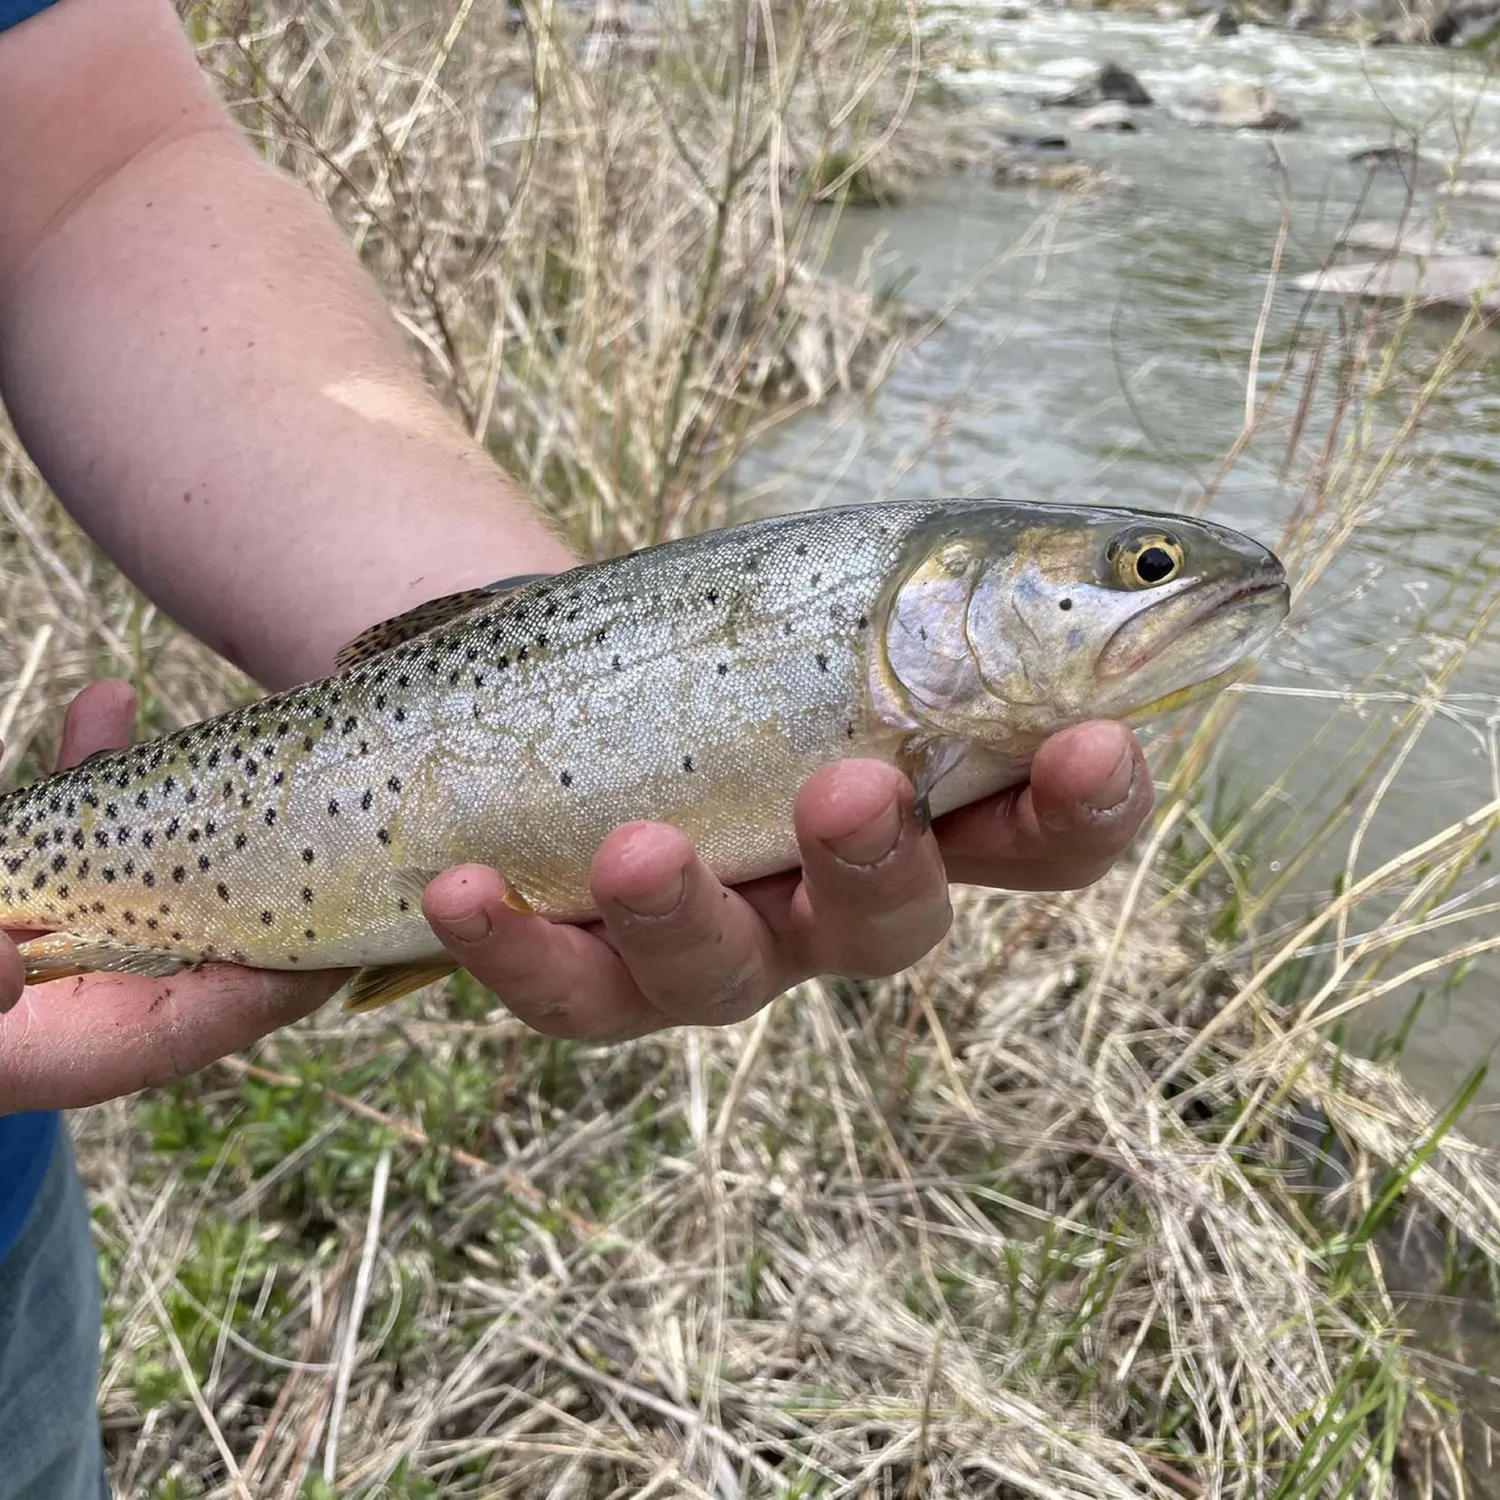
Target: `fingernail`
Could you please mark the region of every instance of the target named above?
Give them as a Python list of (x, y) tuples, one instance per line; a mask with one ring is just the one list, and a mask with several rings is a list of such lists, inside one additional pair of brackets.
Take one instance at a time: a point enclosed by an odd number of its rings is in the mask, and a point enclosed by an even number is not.
[(1132, 788), (1135, 774), (1135, 760), (1130, 748), (1126, 747), (1104, 784), (1094, 793), (1081, 799), (1084, 806), (1096, 811), (1109, 811), (1121, 805), (1127, 798)]
[(658, 918), (668, 915), (681, 903), (685, 889), (685, 871), (678, 871), (674, 876), (653, 889), (632, 895), (629, 901), (619, 900), (620, 906), (630, 914), (641, 917)]
[(444, 932), (461, 942), (471, 944), (479, 942), (490, 935), (492, 928), (489, 916), (482, 908), (461, 917), (444, 921), (439, 924)]
[(856, 865), (873, 865), (889, 855), (899, 841), (902, 825), (901, 813), (898, 804), (892, 801), (880, 815), (862, 827), (840, 838), (827, 840), (827, 845), (836, 856), (846, 863)]

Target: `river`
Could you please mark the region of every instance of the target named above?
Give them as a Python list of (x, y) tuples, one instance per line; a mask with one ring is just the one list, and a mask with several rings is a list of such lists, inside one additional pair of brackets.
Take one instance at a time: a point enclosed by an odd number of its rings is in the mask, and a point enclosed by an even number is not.
[[(1438, 48), (1369, 48), (1249, 26), (1231, 38), (1202, 38), (1191, 20), (1044, 9), (1021, 16), (977, 3), (939, 13), (938, 23), (961, 28), (974, 60), (941, 76), (970, 103), (1011, 111), (1025, 129), (1066, 132), (1072, 151), (1117, 167), (1131, 187), (1078, 200), (1034, 190), (995, 189), (984, 172), (928, 183), (901, 206), (845, 215), (834, 264), (850, 271), (873, 252), (882, 278), (907, 278), (901, 295), (921, 308), (942, 307), (976, 279), (947, 320), (868, 402), (841, 402), (781, 429), (740, 477), (768, 487), (758, 504), (797, 506), (889, 496), (978, 494), (1189, 509), (1245, 422), (1247, 366), (1285, 207), (1291, 212), (1284, 276), (1315, 268), (1349, 219), (1399, 215), (1406, 187), (1394, 172), (1373, 179), (1349, 154), (1417, 130), (1438, 151), (1467, 129), (1472, 158), (1500, 162), (1500, 95), (1473, 56)], [(1370, 715), (1397, 713), (1395, 704), (1341, 705), (1338, 694), (1359, 683), (1410, 692), (1443, 656), (1449, 589), (1500, 585), (1500, 356), (1480, 339), (1432, 409), (1402, 468), (1385, 486), (1382, 513), (1360, 529), (1336, 566), (1304, 595), (1260, 676), (1219, 749), (1217, 771), (1240, 793), (1286, 778), (1276, 817), (1259, 846), (1263, 877), (1352, 780), (1345, 770), (1324, 786), (1333, 745), (1348, 745)], [(1360, 873), (1483, 804), (1494, 792), (1491, 719), (1500, 715), (1500, 636), (1480, 643), (1449, 688), (1450, 713), (1424, 733), (1369, 827)], [(1424, 1007), (1402, 1056), (1407, 1076), (1439, 1103), (1500, 1040), (1500, 961), (1490, 957)], [(1295, 395), (1216, 489), (1206, 513), (1274, 543), (1292, 514), (1330, 403), (1319, 396), (1290, 479), (1280, 475)], [(1278, 136), (1188, 128), (1163, 107), (1185, 92), (1236, 80), (1270, 83), (1306, 128)], [(1035, 105), (1109, 58), (1132, 69), (1156, 98), (1135, 135), (1078, 133), (1075, 113)], [(1308, 301), (1284, 282), (1269, 305), (1260, 387), (1275, 375), (1302, 319), (1301, 364), (1317, 330), (1338, 334), (1341, 304)], [(1289, 883), (1280, 910), (1292, 917), (1323, 902), (1348, 838)], [(1367, 1047), (1401, 1023), (1411, 990), (1354, 1016), (1352, 1041)], [(1401, 357), (1417, 373), (1442, 348), (1457, 320), (1423, 317)], [(1466, 1122), (1479, 1138), (1500, 1143), (1500, 1069)], [(1491, 916), (1419, 941), (1418, 954), (1494, 932)], [(1410, 399), (1399, 391), (1374, 406), (1376, 429), (1393, 431)], [(1485, 900), (1487, 871), (1477, 868), (1464, 882), (1470, 901)], [(1464, 201), (1454, 221), (1485, 224), (1485, 207)], [(1500, 231), (1500, 201), (1487, 222)]]

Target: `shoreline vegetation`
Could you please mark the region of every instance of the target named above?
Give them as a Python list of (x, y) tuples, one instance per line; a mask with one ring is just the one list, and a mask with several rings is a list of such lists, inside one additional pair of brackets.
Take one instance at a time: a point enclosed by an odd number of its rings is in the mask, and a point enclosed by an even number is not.
[[(1494, 947), (1497, 905), (1458, 897), (1500, 814), (1493, 803), (1384, 863), (1364, 853), (1368, 825), (1443, 708), (1443, 689), (1500, 611), (1497, 583), (1473, 576), (1431, 602), (1426, 652), (1397, 654), (1341, 697), (1323, 754), (1349, 793), (1312, 826), (1282, 816), (1290, 767), (1251, 787), (1224, 783), (1213, 750), (1256, 689), (1230, 694), (1153, 745), (1161, 808), (1138, 848), (1097, 888), (1054, 896), (957, 891), (953, 932), (931, 957), (889, 982), (809, 982), (745, 1025), (596, 1049), (532, 1036), (463, 977), (367, 1019), (326, 1011), (194, 1079), (77, 1116), (107, 1289), (103, 1419), (119, 1500), (495, 1497), (1078, 1497), (1474, 1496), (1500, 1493), (1487, 1451), (1500, 1389), (1484, 1367), (1500, 1326), (1500, 1158), (1466, 1138), (1463, 1118), (1480, 1073), (1429, 1102), (1401, 1081), (1399, 1035), (1369, 1057), (1345, 1049), (1340, 1022), (1390, 992), (1430, 1005)], [(450, 409), (597, 556), (736, 517), (735, 464), (780, 422), (871, 393), (946, 315), (907, 304), (871, 259), (840, 277), (825, 262), (839, 216), (897, 200), (944, 172), (988, 173), (1035, 193), (1041, 220), (1067, 209), (1012, 117), (957, 109), (937, 65), (966, 44), (950, 13), (928, 34), (915, 0), (735, 0), (659, 10), (648, 33), (613, 8), (258, 0), (182, 6), (203, 60), (268, 157), (308, 183), (352, 238)], [(7, 433), (4, 449), (6, 775), (31, 776), (51, 761), (62, 703), (101, 671), (135, 680), (145, 735), (202, 717), (253, 689), (146, 605), (70, 526)], [(1410, 299), (1351, 307), (1339, 334), (1271, 358), (1254, 339), (1243, 436), (1221, 468), (1270, 432), (1305, 484), (1278, 544), (1312, 608), (1408, 451), (1423, 412), (1469, 359), (1477, 304), (1435, 358), (1408, 336), (1419, 309)], [(1342, 873), (1324, 903), (1291, 909), (1293, 877), (1334, 853)], [(1371, 412), (1404, 412), (1393, 435)]]

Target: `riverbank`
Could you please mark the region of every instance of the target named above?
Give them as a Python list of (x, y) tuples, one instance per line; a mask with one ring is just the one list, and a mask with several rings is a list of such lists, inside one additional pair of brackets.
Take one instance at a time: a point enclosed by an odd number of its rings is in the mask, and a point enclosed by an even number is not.
[[(79, 1118), (108, 1290), (103, 1411), (120, 1500), (228, 1496), (1249, 1496), (1482, 1494), (1485, 1381), (1443, 1317), (1452, 1306), (1482, 1325), (1500, 1252), (1500, 1171), (1447, 1117), (1470, 1080), (1425, 1103), (1391, 1063), (1348, 1055), (1328, 1029), (1393, 983), (1442, 985), (1483, 941), (1483, 904), (1450, 905), (1490, 824), (1459, 820), (1371, 863), (1360, 840), (1431, 732), (1450, 669), (1481, 641), (1494, 582), (1472, 577), (1425, 620), (1423, 689), (1327, 755), (1351, 768), (1343, 814), (1267, 851), (1266, 807), (1293, 800), (1277, 759), (1253, 781), (1221, 777), (1216, 751), (1261, 701), (1241, 695), (1153, 750), (1163, 811), (1139, 849), (1099, 888), (1064, 897), (961, 893), (951, 936), (933, 957), (888, 983), (810, 983), (743, 1026), (598, 1050), (532, 1037), (463, 979), (368, 1019), (326, 1012), (188, 1083)], [(462, 9), (452, 25), (387, 7), (257, 9), (247, 21), (198, 16), (203, 52), (273, 155), (311, 184), (356, 240), (449, 403), (595, 553), (713, 522), (749, 502), (725, 477), (780, 424), (844, 416), (934, 353), (913, 343), (954, 299), (897, 293), (875, 255), (839, 258), (825, 200), (861, 179), (866, 203), (937, 170), (934, 142), (953, 138), (899, 11), (814, 4), (771, 11), (776, 41), (725, 49), (721, 30), (611, 59), (608, 34), (514, 32)], [(147, 731), (219, 708), (248, 687), (151, 613), (63, 521), (12, 447), (5, 488), (11, 625), (1, 638), (11, 770), (46, 763), (62, 702), (104, 663), (139, 682)], [(1283, 397), (1246, 422), (1299, 454), (1301, 391), (1331, 381), (1341, 420), (1315, 426), (1322, 454), (1275, 528), (1305, 592), (1293, 630), (1344, 602), (1342, 561), (1403, 457), (1370, 412), (1424, 388), (1418, 332), (1395, 363), (1356, 327), (1347, 346), (1268, 381)], [(1334, 849), (1348, 870), (1337, 897), (1303, 905), (1291, 871), (1313, 848)], [(780, 490), (817, 504), (822, 478), (791, 468)], [(1438, 1267), (1392, 1253), (1407, 1226)]]

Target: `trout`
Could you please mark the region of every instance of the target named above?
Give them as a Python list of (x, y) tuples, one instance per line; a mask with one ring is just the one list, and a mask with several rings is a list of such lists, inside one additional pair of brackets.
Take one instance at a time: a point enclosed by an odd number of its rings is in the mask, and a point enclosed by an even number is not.
[(426, 603), (368, 631), (341, 652), (333, 675), (42, 779), (0, 799), (0, 925), (44, 932), (21, 946), (28, 984), (99, 970), (160, 977), (213, 961), (271, 969), (356, 968), (345, 1007), (372, 1010), (456, 968), (421, 914), (422, 889), (441, 870), (470, 861), (496, 868), (517, 908), (565, 922), (596, 917), (587, 879), (593, 854), (609, 830), (632, 819), (663, 820), (685, 831), (717, 876), (732, 884), (796, 867), (793, 802), (817, 768), (845, 757), (876, 757), (912, 779), (921, 818), (936, 816), (1023, 781), (1035, 751), (1054, 732), (1092, 717), (1139, 723), (1214, 693), (1252, 663), (1289, 610), (1286, 574), (1274, 554), (1237, 532), (1201, 520), (1129, 510), (977, 500), (875, 503), (778, 516), (674, 541), (501, 591), (480, 588)]

